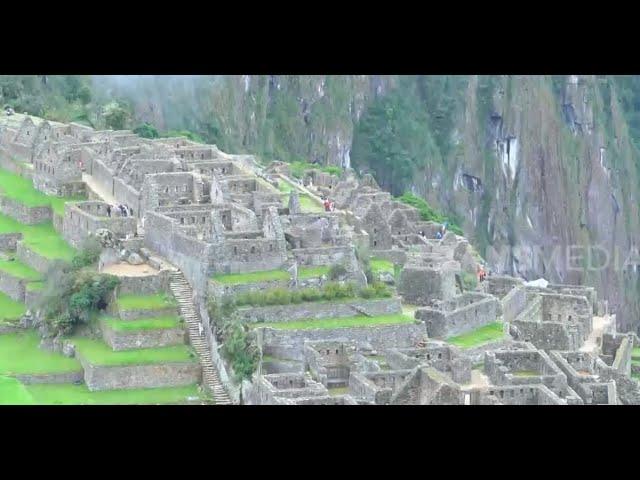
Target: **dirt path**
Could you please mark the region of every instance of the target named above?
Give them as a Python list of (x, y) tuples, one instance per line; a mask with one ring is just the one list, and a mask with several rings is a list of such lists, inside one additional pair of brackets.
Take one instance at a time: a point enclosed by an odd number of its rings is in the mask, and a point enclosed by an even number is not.
[(127, 263), (118, 263), (109, 266), (103, 269), (102, 273), (110, 274), (115, 276), (124, 277), (144, 277), (158, 274), (160, 272), (147, 264), (139, 265), (131, 265)]
[(591, 333), (580, 350), (584, 352), (599, 353), (601, 346), (602, 335), (615, 319), (615, 317), (611, 315), (601, 317), (597, 316), (593, 316), (593, 328)]
[(90, 174), (84, 173), (82, 175), (82, 179), (92, 191), (100, 197), (104, 201), (114, 206), (117, 202), (114, 196), (109, 192), (100, 186)]

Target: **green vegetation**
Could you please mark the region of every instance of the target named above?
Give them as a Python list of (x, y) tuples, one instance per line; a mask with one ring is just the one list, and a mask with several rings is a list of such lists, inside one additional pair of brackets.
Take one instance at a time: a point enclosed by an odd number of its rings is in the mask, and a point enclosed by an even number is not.
[(35, 403), (31, 395), (27, 390), (24, 385), (14, 378), (0, 376), (0, 405), (30, 405)]
[(259, 306), (280, 305), (297, 304), (305, 302), (332, 301), (339, 300), (353, 299), (359, 296), (366, 299), (375, 298), (383, 298), (390, 297), (391, 293), (387, 287), (381, 283), (376, 283), (358, 290), (354, 284), (350, 283), (342, 284), (335, 282), (328, 282), (321, 288), (305, 288), (296, 290), (292, 290), (284, 288), (275, 288), (262, 291), (255, 291), (242, 293), (236, 296), (235, 303), (239, 306), (251, 305), (256, 307)]
[(141, 137), (150, 139), (159, 138), (160, 135), (157, 129), (152, 125), (148, 123), (145, 123), (133, 129), (133, 132)]
[(347, 394), (349, 390), (349, 387), (336, 387), (334, 388), (329, 388), (328, 390), (330, 395), (334, 396), (343, 395)]
[(116, 301), (119, 308), (124, 311), (131, 310), (160, 310), (176, 306), (177, 304), (175, 300), (166, 294), (160, 293), (161, 294), (149, 295), (128, 295), (119, 297)]
[(474, 290), (477, 286), (477, 282), (478, 282), (477, 278), (474, 274), (466, 272), (463, 272), (460, 277), (461, 279), (463, 290), (466, 291)]
[(163, 139), (164, 138), (185, 137), (190, 140), (194, 142), (201, 143), (206, 143), (200, 135), (196, 133), (186, 130), (170, 130), (160, 135)]
[(446, 341), (461, 348), (471, 348), (493, 341), (499, 340), (503, 338), (503, 322), (495, 322), (466, 333), (461, 335), (450, 337)]
[(48, 374), (74, 372), (82, 370), (79, 362), (75, 359), (66, 357), (60, 354), (39, 349), (40, 338), (35, 330), (22, 332), (0, 335), (0, 375), (35, 374)]
[(396, 195), (409, 188), (416, 172), (425, 167), (429, 158), (439, 160), (440, 156), (437, 145), (429, 127), (429, 119), (419, 95), (414, 79), (406, 76), (402, 81), (403, 85), (390, 91), (386, 95), (377, 97), (365, 110), (355, 128), (351, 158), (355, 169), (367, 168), (374, 171), (376, 179), (381, 187)]
[(254, 336), (250, 335), (249, 328), (242, 323), (237, 314), (237, 310), (233, 302), (227, 301), (221, 304), (217, 303), (211, 298), (208, 304), (208, 312), (210, 317), (219, 328), (219, 339), (222, 343), (222, 355), (231, 363), (236, 381), (250, 378), (257, 368), (260, 361), (260, 352), (256, 344)]
[(330, 267), (328, 266), (316, 266), (312, 267), (298, 267), (298, 278), (302, 280), (311, 278), (320, 277), (329, 273)]
[(335, 264), (330, 267), (328, 272), (327, 273), (328, 276), (330, 280), (334, 281), (338, 280), (342, 277), (347, 274), (347, 270), (344, 264)]
[(0, 323), (8, 323), (8, 321), (14, 321), (18, 319), (26, 312), (26, 308), (24, 304), (17, 302), (13, 300), (2, 292), (0, 292)]
[(418, 209), (421, 217), (423, 221), (431, 221), (442, 224), (448, 222), (447, 229), (459, 235), (463, 235), (463, 230), (450, 219), (440, 213), (435, 211), (425, 200), (411, 193), (405, 192), (403, 195), (396, 198), (401, 202), (414, 207)]
[(253, 328), (260, 327), (267, 327), (276, 329), (289, 330), (325, 329), (348, 328), (370, 326), (391, 325), (398, 324), (413, 323), (415, 319), (401, 314), (395, 314), (393, 315), (385, 315), (372, 317), (360, 316), (336, 318), (304, 320), (292, 322), (260, 323), (251, 325)]
[(513, 372), (514, 377), (515, 376), (522, 377), (533, 377), (542, 375), (538, 372), (529, 370), (522, 370), (524, 371), (519, 371)]
[(640, 347), (634, 347), (632, 351), (632, 358), (640, 360)]
[(387, 272), (391, 274), (395, 274), (395, 270), (393, 262), (386, 260), (373, 257), (370, 260), (370, 265), (371, 269), (374, 274), (379, 275), (380, 273)]
[(290, 162), (290, 169), (291, 175), (297, 178), (303, 178), (306, 173), (312, 170), (319, 170), (323, 172), (338, 176), (342, 174), (343, 169), (337, 166), (324, 166), (310, 163), (299, 160)]
[(316, 213), (324, 211), (324, 209), (322, 205), (308, 195), (303, 193), (299, 194), (301, 211), (304, 213)]
[(89, 323), (98, 312), (106, 308), (111, 294), (119, 283), (119, 279), (115, 276), (99, 274), (89, 270), (75, 270), (67, 265), (63, 265), (58, 268), (48, 271), (47, 278), (37, 305), (42, 309), (45, 320), (53, 331), (67, 335), (72, 333), (77, 326)]
[(0, 260), (0, 271), (3, 271), (17, 278), (29, 281), (37, 281), (41, 280), (42, 276), (41, 274), (30, 267), (24, 264), (18, 260), (12, 259), (10, 260)]
[(30, 292), (41, 291), (44, 289), (44, 285), (45, 285), (44, 281), (38, 281), (34, 282), (31, 282), (26, 284), (26, 290)]
[(36, 404), (43, 405), (130, 405), (172, 404), (176, 404), (184, 401), (190, 397), (201, 397), (197, 386), (143, 389), (112, 390), (92, 392), (84, 385), (58, 384), (28, 385), (27, 389)]
[(290, 274), (283, 270), (273, 270), (269, 271), (264, 271), (247, 273), (229, 274), (224, 274), (214, 275), (213, 279), (217, 282), (227, 285), (233, 285), (257, 283), (271, 281), (286, 281), (290, 279)]
[(29, 207), (36, 207), (51, 206), (54, 212), (61, 216), (64, 212), (64, 204), (67, 202), (81, 200), (78, 198), (62, 198), (49, 196), (35, 189), (31, 181), (15, 173), (0, 168), (0, 193), (10, 199)]
[(160, 329), (170, 329), (179, 327), (181, 324), (181, 319), (177, 316), (165, 316), (163, 317), (159, 317), (129, 321), (123, 321), (118, 319), (107, 317), (102, 319), (109, 327), (115, 331), (122, 332), (129, 332)]
[(71, 339), (76, 346), (78, 352), (91, 363), (96, 365), (109, 366), (141, 365), (171, 362), (186, 362), (193, 361), (193, 354), (186, 345), (182, 345), (158, 348), (140, 349), (124, 351), (113, 351), (102, 341), (79, 337), (75, 337)]

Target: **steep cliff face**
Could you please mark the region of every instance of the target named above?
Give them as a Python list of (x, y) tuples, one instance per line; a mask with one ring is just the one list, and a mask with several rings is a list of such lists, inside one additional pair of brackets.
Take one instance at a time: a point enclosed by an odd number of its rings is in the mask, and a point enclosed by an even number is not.
[(621, 102), (619, 80), (592, 76), (462, 76), (448, 77), (244, 75), (207, 77), (95, 78), (96, 90), (106, 96), (131, 98), (138, 120), (151, 122), (161, 129), (189, 129), (229, 151), (254, 153), (272, 159), (315, 161), (324, 164), (347, 166), (360, 163), (352, 157), (352, 142), (362, 117), (379, 97), (408, 88), (425, 113), (421, 131), (436, 146), (419, 162), (408, 187), (459, 220), (467, 234), (495, 269), (533, 279), (542, 276), (551, 281), (567, 283), (582, 282), (595, 286), (619, 313), (620, 328), (636, 327), (640, 318), (640, 302), (636, 274), (623, 274), (623, 265), (640, 233), (639, 197), (640, 187), (639, 156), (630, 133), (629, 110)]

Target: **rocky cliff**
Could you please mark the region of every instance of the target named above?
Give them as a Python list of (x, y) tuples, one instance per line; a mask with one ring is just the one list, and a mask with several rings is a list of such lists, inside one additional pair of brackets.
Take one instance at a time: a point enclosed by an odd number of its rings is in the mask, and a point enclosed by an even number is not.
[[(434, 148), (417, 161), (408, 187), (459, 220), (464, 230), (495, 269), (533, 279), (542, 276), (553, 282), (594, 284), (619, 312), (619, 328), (636, 328), (640, 317), (638, 282), (633, 273), (623, 273), (623, 265), (640, 233), (639, 197), (640, 193), (639, 158), (631, 125), (635, 105), (628, 102), (624, 84), (619, 78), (587, 76), (465, 76), (447, 77), (246, 75), (207, 77), (149, 77), (95, 78), (96, 91), (108, 96), (132, 99), (138, 121), (149, 121), (161, 129), (189, 129), (227, 150), (252, 153), (275, 159), (313, 161), (331, 165), (368, 167), (352, 155), (352, 143), (362, 118), (378, 99), (394, 92), (412, 91), (412, 102), (424, 111), (415, 138), (432, 137)], [(607, 268), (589, 268), (589, 263), (601, 267), (609, 255)], [(584, 247), (595, 246), (590, 260)], [(617, 267), (612, 264), (616, 250), (620, 256)]]

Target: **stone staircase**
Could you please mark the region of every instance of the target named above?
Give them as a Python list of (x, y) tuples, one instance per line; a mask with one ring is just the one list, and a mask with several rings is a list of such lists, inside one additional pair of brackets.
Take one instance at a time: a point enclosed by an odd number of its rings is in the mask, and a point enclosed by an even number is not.
[(177, 270), (170, 273), (170, 288), (178, 303), (178, 307), (180, 315), (184, 320), (188, 329), (190, 343), (199, 356), (203, 371), (203, 384), (212, 394), (216, 405), (233, 404), (219, 377), (216, 367), (214, 366), (209, 346), (204, 335), (201, 335), (199, 326), (201, 322), (201, 318), (195, 307), (193, 300), (193, 292), (191, 287), (185, 278), (181, 271)]

